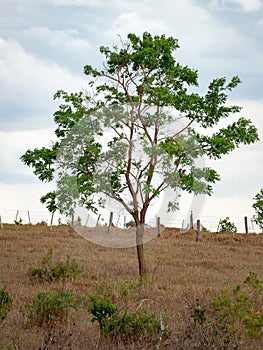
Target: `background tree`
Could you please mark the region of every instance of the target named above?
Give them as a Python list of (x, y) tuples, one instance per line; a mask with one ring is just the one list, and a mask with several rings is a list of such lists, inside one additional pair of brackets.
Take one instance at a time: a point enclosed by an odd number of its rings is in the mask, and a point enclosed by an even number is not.
[(253, 198), (255, 202), (252, 206), (255, 210), (256, 214), (255, 216), (255, 220), (256, 224), (260, 227), (261, 230), (263, 230), (263, 189), (261, 189), (255, 196), (254, 198)]
[[(58, 208), (63, 211), (63, 207), (59, 203), (67, 197), (67, 208), (74, 209), (78, 202), (90, 210), (96, 211), (104, 202), (105, 196), (112, 198), (122, 205), (136, 223), (136, 242), (140, 275), (146, 274), (147, 269), (143, 251), (144, 226), (148, 210), (151, 204), (165, 189), (175, 190), (179, 189), (196, 194), (203, 193), (212, 195), (212, 184), (219, 180), (219, 176), (214, 169), (197, 167), (195, 160), (199, 157), (205, 155), (216, 160), (243, 144), (251, 144), (258, 140), (257, 130), (248, 119), (242, 117), (225, 127), (218, 128), (219, 121), (240, 112), (242, 107), (227, 105), (228, 93), (240, 83), (240, 79), (235, 75), (228, 83), (226, 78), (216, 78), (210, 83), (206, 95), (197, 94), (198, 82), (198, 71), (179, 64), (174, 57), (174, 52), (179, 48), (178, 41), (174, 37), (154, 36), (146, 32), (141, 37), (129, 33), (125, 42), (121, 41), (121, 45), (112, 49), (102, 46), (99, 51), (106, 57), (103, 67), (99, 69), (88, 65), (84, 66), (84, 73), (89, 77), (90, 91), (75, 93), (57, 92), (54, 97), (64, 100), (54, 115), (54, 120), (57, 125), (55, 132), (58, 142), (49, 149), (28, 150), (21, 158), (24, 163), (34, 168), (34, 173), (43, 181), (51, 181), (54, 175), (54, 163), (56, 154), (59, 177), (56, 198)], [(168, 210), (175, 210), (178, 206), (172, 200), (168, 205)]]

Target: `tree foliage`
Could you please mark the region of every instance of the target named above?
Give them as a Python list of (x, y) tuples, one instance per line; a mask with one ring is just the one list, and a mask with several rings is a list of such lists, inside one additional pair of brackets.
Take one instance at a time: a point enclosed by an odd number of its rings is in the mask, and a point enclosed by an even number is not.
[[(236, 75), (229, 81), (225, 78), (216, 78), (209, 85), (205, 95), (198, 94), (198, 71), (177, 63), (174, 53), (179, 47), (178, 42), (175, 38), (162, 35), (153, 36), (146, 32), (140, 37), (134, 34), (128, 34), (127, 40), (112, 49), (102, 46), (99, 51), (106, 57), (102, 68), (95, 68), (89, 65), (84, 66), (84, 72), (89, 78), (89, 92), (68, 93), (60, 89), (53, 98), (64, 101), (54, 115), (54, 120), (57, 126), (55, 133), (58, 141), (50, 148), (28, 150), (21, 158), (24, 163), (32, 167), (41, 181), (51, 181), (54, 176), (54, 165), (56, 160), (59, 175), (58, 186), (56, 193), (56, 205), (60, 211), (71, 213), (79, 202), (88, 209), (95, 211), (103, 204), (106, 196), (118, 201), (132, 217), (137, 226), (137, 244), (142, 250), (143, 236), (143, 227), (149, 207), (155, 198), (166, 189), (176, 190), (181, 189), (190, 193), (212, 195), (212, 184), (220, 179), (216, 171), (207, 167), (200, 168), (196, 164), (196, 159), (205, 155), (209, 158), (218, 159), (243, 144), (251, 144), (258, 140), (257, 130), (250, 120), (243, 117), (225, 127), (219, 128), (217, 123), (241, 111), (241, 107), (228, 104), (228, 93), (238, 86), (240, 80)], [(176, 209), (175, 203), (169, 203), (169, 208)]]
[(255, 217), (255, 221), (258, 226), (263, 230), (263, 189), (262, 189), (255, 195), (254, 200), (255, 201), (254, 204), (252, 206), (255, 210), (256, 214)]

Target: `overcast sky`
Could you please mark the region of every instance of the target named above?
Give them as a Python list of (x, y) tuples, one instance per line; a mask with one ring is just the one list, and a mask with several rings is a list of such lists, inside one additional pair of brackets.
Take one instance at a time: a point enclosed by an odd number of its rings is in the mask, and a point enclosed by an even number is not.
[[(119, 34), (124, 38), (130, 31), (141, 35), (144, 31), (172, 36), (179, 40), (180, 49), (176, 53), (176, 57), (179, 62), (199, 71), (200, 93), (204, 93), (208, 84), (213, 78), (224, 76), (230, 78), (237, 74), (243, 82), (230, 96), (231, 101), (243, 107), (241, 115), (251, 119), (259, 130), (261, 139), (263, 135), (263, 0), (85, 0), (1, 0), (0, 25), (0, 216), (12, 210), (45, 210), (39, 202), (39, 197), (50, 189), (50, 185), (40, 183), (28, 168), (19, 161), (19, 157), (29, 148), (49, 145), (54, 138), (52, 132), (54, 128), (52, 116), (58, 105), (53, 100), (53, 95), (59, 89), (70, 91), (79, 91), (87, 86), (82, 67), (86, 64), (101, 66), (103, 58), (99, 52), (99, 45), (111, 46), (119, 43)], [(262, 140), (255, 145), (242, 147), (214, 164), (222, 179), (214, 188), (214, 195), (206, 200), (203, 215), (216, 217), (253, 215), (252, 205), (254, 196), (263, 187), (262, 180), (263, 161)]]

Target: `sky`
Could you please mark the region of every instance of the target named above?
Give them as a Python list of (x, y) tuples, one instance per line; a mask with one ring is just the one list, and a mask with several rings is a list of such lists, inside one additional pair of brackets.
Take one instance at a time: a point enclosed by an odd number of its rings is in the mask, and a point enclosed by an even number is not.
[[(243, 107), (240, 115), (252, 120), (258, 129), (261, 140), (263, 136), (263, 0), (91, 0), (1, 0), (0, 23), (0, 213), (4, 222), (14, 217), (17, 210), (24, 214), (28, 211), (39, 218), (45, 212), (45, 208), (39, 201), (40, 196), (53, 189), (55, 185), (42, 183), (33, 175), (32, 170), (23, 165), (19, 159), (26, 150), (50, 145), (54, 137), (53, 114), (58, 106), (58, 102), (53, 100), (54, 94), (59, 88), (70, 92), (84, 90), (88, 83), (83, 73), (83, 65), (90, 64), (97, 67), (102, 66), (103, 58), (99, 51), (100, 46), (112, 46), (120, 43), (119, 36), (125, 38), (128, 33), (141, 34), (146, 31), (155, 34), (164, 34), (178, 38), (180, 47), (175, 54), (177, 61), (199, 71), (199, 93), (204, 93), (210, 81), (217, 77), (224, 77), (228, 79), (237, 74), (243, 82), (230, 95), (230, 101)], [(244, 216), (252, 217), (254, 213), (252, 206), (254, 197), (262, 187), (263, 154), (262, 141), (251, 146), (242, 146), (227, 156), (216, 162), (208, 162), (208, 166), (212, 166), (221, 174), (221, 181), (214, 186), (214, 195), (202, 201), (199, 208), (192, 208), (182, 205), (183, 210), (196, 209), (196, 216), (216, 222), (217, 218), (236, 217), (239, 221)]]

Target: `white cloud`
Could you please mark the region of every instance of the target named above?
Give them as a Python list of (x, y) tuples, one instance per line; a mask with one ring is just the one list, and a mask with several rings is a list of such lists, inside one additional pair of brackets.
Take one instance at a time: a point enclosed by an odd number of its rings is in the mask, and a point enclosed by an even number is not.
[(262, 0), (211, 0), (208, 6), (212, 9), (227, 9), (233, 5), (238, 5), (238, 8), (242, 11), (249, 13), (256, 12), (262, 9), (263, 5)]
[[(51, 100), (53, 95), (58, 89), (63, 89), (71, 91), (80, 90), (84, 85), (84, 81), (56, 64), (43, 61), (23, 49), (16, 41), (0, 38), (0, 68), (1, 84), (0, 88), (1, 98), (1, 112), (0, 116), (2, 128), (12, 122), (12, 129), (16, 127), (15, 122), (25, 123), (31, 118), (32, 124), (42, 126), (45, 119), (50, 124), (51, 116), (55, 107), (55, 103)], [(19, 128), (27, 129), (32, 125), (25, 125), (19, 124)], [(21, 113), (27, 118), (23, 121)], [(10, 116), (10, 110), (15, 112)]]
[(262, 9), (263, 5), (261, 0), (233, 0), (233, 2), (234, 2), (240, 6), (243, 11), (248, 12), (254, 12), (258, 11)]
[(94, 6), (99, 7), (106, 3), (105, 2), (104, 0), (47, 0), (51, 3), (57, 6)]
[(28, 131), (24, 131), (6, 132), (0, 131), (0, 149), (2, 150), (0, 156), (0, 170), (2, 167), (2, 175), (5, 171), (14, 175), (17, 183), (19, 183), (19, 176), (29, 176), (33, 174), (31, 169), (23, 165), (20, 159), (21, 155), (26, 152), (27, 149), (31, 149), (45, 147), (49, 147), (51, 144), (53, 139), (55, 138), (53, 129), (39, 129), (41, 130)]
[[(173, 3), (167, 0), (163, 0), (160, 7), (155, 6), (148, 0), (143, 0), (139, 6), (134, 5), (132, 10), (121, 13), (113, 22), (108, 31), (111, 34), (120, 34), (124, 39), (127, 33), (134, 32), (141, 35), (144, 31), (148, 31), (154, 34), (164, 34), (173, 36), (179, 39), (180, 49), (176, 52), (176, 56), (181, 63), (186, 64), (198, 69), (202, 64), (206, 75), (209, 71), (217, 75), (220, 68), (223, 72), (222, 75), (227, 74), (222, 70), (225, 68), (233, 70), (233, 66), (235, 67), (242, 63), (240, 58), (244, 56), (244, 46), (246, 46), (246, 38), (239, 33), (234, 26), (228, 26), (220, 22), (209, 9), (199, 6), (196, 2), (189, 0)], [(227, 65), (224, 57), (227, 51), (230, 58)]]
[(146, 31), (153, 33), (160, 33), (167, 32), (168, 29), (164, 22), (163, 22), (158, 19), (147, 19), (147, 17), (142, 17), (136, 12), (125, 12), (120, 15), (112, 24), (109, 30), (109, 33), (118, 34), (123, 37), (130, 33), (134, 33), (141, 34)]
[(90, 48), (90, 45), (88, 41), (78, 37), (79, 33), (76, 29), (62, 30), (52, 30), (46, 27), (34, 27), (23, 31), (26, 37), (32, 38), (36, 38), (41, 41), (46, 40), (53, 48), (60, 49), (58, 50), (64, 49), (79, 53), (85, 50)]
[(22, 217), (23, 223), (28, 223), (28, 214), (27, 212), (29, 209), (32, 223), (39, 222), (43, 220), (50, 222), (51, 214), (47, 211), (45, 207), (40, 201), (40, 197), (50, 191), (54, 190), (54, 185), (41, 183), (37, 184), (26, 184), (20, 185), (16, 184), (8, 185), (0, 183), (0, 212), (1, 218), (3, 222), (10, 222), (12, 223), (16, 216), (16, 211), (19, 210), (18, 218)]

